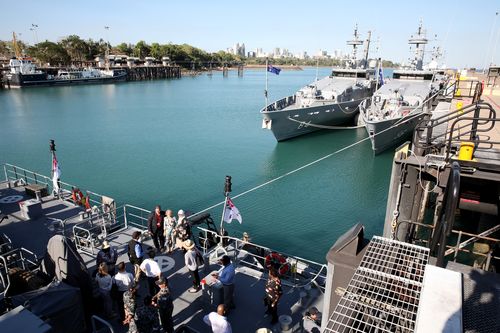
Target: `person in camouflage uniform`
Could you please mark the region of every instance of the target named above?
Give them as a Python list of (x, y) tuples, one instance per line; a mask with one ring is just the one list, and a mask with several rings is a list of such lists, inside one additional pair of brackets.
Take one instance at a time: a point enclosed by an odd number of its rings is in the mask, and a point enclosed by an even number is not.
[(145, 333), (158, 332), (160, 326), (159, 323), (158, 311), (153, 305), (151, 296), (147, 295), (144, 299), (144, 305), (137, 308), (135, 318), (135, 322), (139, 333)]
[(125, 319), (123, 322), (124, 325), (129, 325), (128, 333), (138, 333), (137, 327), (135, 322), (136, 304), (136, 297), (137, 287), (132, 287), (123, 294), (123, 299), (125, 314)]
[(160, 277), (160, 279), (156, 283), (161, 289), (153, 298), (153, 300), (158, 309), (161, 322), (164, 332), (169, 333), (174, 333), (174, 328), (172, 316), (174, 306), (168, 286), (168, 281), (164, 277)]

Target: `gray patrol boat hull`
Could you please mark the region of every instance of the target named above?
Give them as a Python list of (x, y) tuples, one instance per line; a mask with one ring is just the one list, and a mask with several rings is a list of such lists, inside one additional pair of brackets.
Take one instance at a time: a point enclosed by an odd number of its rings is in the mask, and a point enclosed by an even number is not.
[[(321, 130), (323, 126), (333, 126), (342, 125), (352, 121), (358, 113), (358, 106), (364, 99), (357, 100), (340, 103), (327, 104), (323, 105), (305, 108), (292, 108), (284, 110), (268, 111), (262, 111), (263, 117), (263, 128), (270, 128), (277, 141), (282, 141)], [(287, 98), (292, 98), (295, 96), (291, 96)]]

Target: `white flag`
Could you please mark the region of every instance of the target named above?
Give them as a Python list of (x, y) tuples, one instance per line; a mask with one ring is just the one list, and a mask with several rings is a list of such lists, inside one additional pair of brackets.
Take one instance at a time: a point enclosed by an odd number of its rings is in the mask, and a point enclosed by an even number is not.
[(228, 223), (231, 223), (233, 219), (236, 219), (241, 225), (242, 221), (242, 217), (239, 211), (235, 205), (233, 203), (229, 197), (227, 199), (226, 208), (224, 212), (224, 215), (223, 220)]
[(61, 173), (57, 159), (55, 153), (53, 153), (52, 170), (53, 177), (52, 175), (53, 187), (54, 191), (57, 192), (59, 191), (59, 183), (58, 183)]

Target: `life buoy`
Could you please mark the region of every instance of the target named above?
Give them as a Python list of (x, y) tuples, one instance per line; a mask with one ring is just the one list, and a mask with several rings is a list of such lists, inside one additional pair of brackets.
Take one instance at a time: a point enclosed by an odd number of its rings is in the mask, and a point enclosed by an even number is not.
[(74, 203), (74, 204), (78, 205), (82, 205), (84, 197), (84, 196), (80, 189), (77, 188), (73, 188), (72, 191), (72, 199)]
[(271, 253), (265, 257), (265, 264), (266, 268), (270, 269), (272, 267), (276, 269), (280, 275), (284, 275), (288, 272), (289, 268), (289, 266), (285, 258), (279, 254), (275, 252)]

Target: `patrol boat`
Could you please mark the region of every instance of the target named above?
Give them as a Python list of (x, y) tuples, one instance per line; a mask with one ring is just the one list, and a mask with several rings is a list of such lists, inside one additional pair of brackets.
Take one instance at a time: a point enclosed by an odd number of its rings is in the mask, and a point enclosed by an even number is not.
[(397, 145), (410, 136), (416, 125), (430, 109), (432, 102), (428, 98), (437, 92), (436, 85), (432, 84), (434, 78), (435, 70), (423, 70), (424, 47), (428, 42), (421, 22), (417, 33), (409, 39), (409, 45), (415, 45), (415, 55), (409, 67), (394, 71), (392, 80), (382, 85), (373, 95), (371, 99), (367, 99), (360, 104), (360, 123), (364, 124), (371, 141), (373, 151), (377, 154)]
[[(370, 41), (370, 34), (365, 42), (361, 40), (356, 26), (354, 30), (354, 38), (346, 43), (353, 48), (351, 56), (346, 62), (344, 68), (334, 68), (329, 76), (314, 82), (302, 88), (294, 94), (271, 103), (260, 111), (263, 117), (262, 128), (271, 129), (277, 141), (282, 141), (316, 131), (320, 129), (352, 122), (358, 113), (358, 106), (364, 99), (370, 97), (376, 89), (375, 72), (373, 68), (368, 68), (368, 56)], [(357, 60), (357, 48), (365, 43), (365, 49), (364, 59)]]

